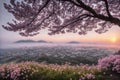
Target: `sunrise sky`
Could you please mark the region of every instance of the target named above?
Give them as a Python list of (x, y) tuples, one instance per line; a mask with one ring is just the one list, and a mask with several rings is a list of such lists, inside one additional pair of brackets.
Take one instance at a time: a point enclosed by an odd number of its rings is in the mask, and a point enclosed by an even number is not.
[(49, 32), (46, 30), (42, 30), (39, 35), (37, 35), (33, 37), (25, 37), (21, 36), (16, 32), (12, 32), (4, 30), (1, 26), (4, 25), (6, 25), (6, 23), (12, 21), (10, 20), (14, 18), (14, 17), (4, 9), (3, 4), (4, 2), (8, 2), (10, 0), (0, 0), (0, 44), (3, 43), (8, 43), (23, 39), (41, 40), (43, 40), (55, 42), (67, 42), (72, 41), (87, 42), (94, 42), (105, 43), (116, 44), (120, 43), (120, 27), (116, 26), (114, 26), (110, 29), (109, 30), (108, 32), (101, 34), (95, 33), (94, 30), (90, 32), (89, 31), (87, 35), (79, 35), (76, 33), (77, 34), (73, 33), (69, 33), (56, 35), (50, 36), (47, 34)]

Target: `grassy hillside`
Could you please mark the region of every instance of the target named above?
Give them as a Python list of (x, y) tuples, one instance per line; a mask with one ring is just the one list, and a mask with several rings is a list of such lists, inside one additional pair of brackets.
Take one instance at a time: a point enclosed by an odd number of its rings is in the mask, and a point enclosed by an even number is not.
[(4, 64), (0, 65), (0, 80), (120, 80), (120, 76), (119, 78), (120, 72), (120, 55), (111, 55), (113, 56), (106, 57), (98, 61), (98, 65), (92, 65), (92, 66), (80, 64), (81, 65), (75, 65), (73, 66), (68, 63), (63, 65), (51, 64), (40, 63), (34, 62), (30, 62), (14, 63)]

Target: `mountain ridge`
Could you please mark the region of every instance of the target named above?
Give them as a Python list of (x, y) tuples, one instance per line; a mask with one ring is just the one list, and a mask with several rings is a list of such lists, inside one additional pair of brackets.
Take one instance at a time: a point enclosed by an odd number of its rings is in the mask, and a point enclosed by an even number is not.
[(39, 41), (31, 40), (19, 40), (14, 42), (15, 43), (49, 43), (47, 41), (43, 40), (37, 40)]

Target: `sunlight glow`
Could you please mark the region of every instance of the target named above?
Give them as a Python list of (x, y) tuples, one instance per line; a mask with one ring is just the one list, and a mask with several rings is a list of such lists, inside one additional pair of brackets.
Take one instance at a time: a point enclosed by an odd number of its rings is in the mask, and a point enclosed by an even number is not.
[(109, 40), (113, 43), (116, 43), (117, 42), (117, 38), (115, 37), (113, 37)]

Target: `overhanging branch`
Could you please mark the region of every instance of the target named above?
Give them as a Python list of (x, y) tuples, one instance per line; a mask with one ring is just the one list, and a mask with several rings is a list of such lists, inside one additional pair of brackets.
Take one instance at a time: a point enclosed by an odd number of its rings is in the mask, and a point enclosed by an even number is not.
[(37, 13), (36, 14), (32, 19), (26, 26), (29, 26), (37, 17), (42, 10), (47, 6), (50, 1), (51, 0), (46, 0), (45, 4), (41, 7), (39, 7), (39, 9)]
[(57, 29), (53, 31), (52, 30), (52, 34), (54, 34), (60, 31), (70, 25), (83, 19), (89, 17), (94, 17), (92, 15), (88, 14), (83, 14), (79, 16), (78, 17), (73, 19), (68, 23), (63, 25), (57, 26), (55, 26), (59, 28)]
[[(114, 24), (119, 26), (120, 28), (120, 19), (118, 18), (112, 17), (112, 16), (109, 11), (109, 7), (108, 2), (107, 0), (101, 0), (105, 2), (106, 8), (106, 9), (108, 16), (103, 15), (105, 14), (100, 14), (96, 13), (94, 9), (88, 5), (87, 5), (83, 2), (81, 1), (83, 0), (75, 0), (78, 2), (76, 3), (75, 4), (74, 0), (66, 0), (64, 1), (68, 1), (77, 6), (84, 9), (85, 10), (94, 15), (90, 17), (92, 17), (97, 18), (102, 20), (107, 21)], [(80, 4), (77, 4), (78, 3)]]
[(101, 0), (105, 2), (106, 9), (108, 16), (108, 17), (112, 17), (112, 15), (110, 14), (108, 2), (107, 0)]

